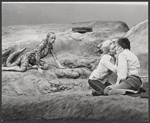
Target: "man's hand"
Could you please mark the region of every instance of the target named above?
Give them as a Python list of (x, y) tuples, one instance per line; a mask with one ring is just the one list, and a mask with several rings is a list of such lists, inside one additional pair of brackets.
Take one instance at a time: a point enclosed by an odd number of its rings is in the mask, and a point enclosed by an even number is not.
[(44, 74), (44, 71), (40, 68), (38, 68), (38, 72), (41, 74)]
[(118, 77), (117, 82), (116, 81), (115, 87), (117, 87), (122, 81), (126, 80), (126, 78), (122, 78), (122, 79)]

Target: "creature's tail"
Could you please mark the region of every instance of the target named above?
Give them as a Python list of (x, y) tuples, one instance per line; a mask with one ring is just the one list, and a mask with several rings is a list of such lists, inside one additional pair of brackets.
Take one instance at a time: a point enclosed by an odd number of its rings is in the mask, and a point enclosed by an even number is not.
[(24, 48), (14, 52), (11, 54), (10, 55), (8, 58), (6, 62), (6, 66), (9, 67), (7, 66), (11, 66), (11, 64), (16, 57), (17, 59), (17, 56), (21, 54), (26, 48), (27, 47)]
[(10, 46), (8, 49), (4, 49), (2, 52), (2, 58), (5, 57), (6, 57), (10, 54), (11, 50)]
[(4, 65), (6, 65), (6, 61), (11, 52), (12, 49), (9, 47), (9, 48), (2, 50), (2, 56), (1, 61), (2, 59), (2, 65), (6, 66)]

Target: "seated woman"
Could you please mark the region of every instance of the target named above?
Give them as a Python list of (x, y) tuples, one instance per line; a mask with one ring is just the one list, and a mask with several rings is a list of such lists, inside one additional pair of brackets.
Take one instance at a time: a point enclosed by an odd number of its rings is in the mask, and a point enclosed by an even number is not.
[(107, 94), (113, 95), (114, 94), (126, 94), (127, 91), (134, 92), (134, 93), (138, 92), (138, 91), (142, 85), (142, 82), (139, 76), (140, 74), (140, 64), (138, 59), (136, 55), (130, 51), (130, 41), (126, 38), (121, 38), (116, 42), (117, 58), (117, 75), (117, 77), (118, 75), (116, 84), (112, 86), (107, 86), (109, 87), (105, 88), (104, 93)]
[(113, 56), (110, 56), (115, 54), (113, 54), (115, 47), (114, 43), (110, 40), (108, 40), (106, 41), (102, 44), (101, 50), (102, 48), (103, 54), (101, 56), (100, 61), (97, 67), (92, 73), (89, 78), (88, 82), (89, 84), (95, 91), (92, 92), (93, 95), (99, 94), (103, 94), (104, 93), (104, 89), (109, 85), (111, 84), (108, 81), (108, 79), (112, 72), (116, 72), (116, 70), (114, 66), (115, 62), (114, 64), (115, 60)]

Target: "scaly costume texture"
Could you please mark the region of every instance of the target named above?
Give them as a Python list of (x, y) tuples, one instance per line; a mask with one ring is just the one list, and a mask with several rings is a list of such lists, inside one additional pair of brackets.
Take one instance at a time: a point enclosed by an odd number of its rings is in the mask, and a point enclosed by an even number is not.
[[(15, 67), (16, 65), (16, 71), (26, 71), (28, 67), (32, 66), (33, 65), (37, 65), (41, 67), (42, 69), (46, 69), (48, 68), (48, 64), (44, 61), (40, 59), (48, 55), (48, 53), (51, 53), (51, 51), (53, 48), (52, 44), (49, 42), (49, 38), (52, 38), (52, 36), (55, 40), (55, 34), (51, 32), (52, 33), (48, 33), (46, 39), (45, 39), (38, 45), (33, 49), (25, 54), (21, 56), (16, 60), (13, 63), (14, 58), (15, 58), (27, 48), (24, 48), (18, 51), (16, 51), (11, 54), (10, 55), (6, 61), (6, 67), (8, 67), (8, 69), (9, 71), (9, 67)], [(4, 69), (4, 70), (6, 69), (7, 71), (7, 68), (3, 68), (2, 67), (2, 71)], [(17, 69), (18, 67), (19, 65), (19, 69)], [(14, 69), (15, 71), (15, 68)]]

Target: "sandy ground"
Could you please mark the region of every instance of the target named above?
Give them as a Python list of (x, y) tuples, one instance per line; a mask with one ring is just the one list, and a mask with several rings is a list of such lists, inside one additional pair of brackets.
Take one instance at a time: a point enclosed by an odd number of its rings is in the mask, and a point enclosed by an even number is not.
[[(17, 50), (24, 47), (27, 47), (26, 52), (36, 46), (46, 36), (47, 32), (52, 31), (56, 33), (56, 42), (54, 45), (54, 50), (56, 55), (60, 62), (70, 68), (64, 71), (57, 69), (56, 64), (51, 55), (50, 55), (43, 59), (45, 61), (49, 64), (49, 70), (44, 71), (44, 75), (40, 75), (36, 70), (30, 70), (24, 73), (18, 72), (12, 72), (2, 71), (2, 120), (40, 120), (89, 120), (112, 121), (148, 121), (148, 98), (134, 97), (125, 95), (119, 96), (91, 96), (91, 89), (88, 84), (88, 78), (94, 68), (99, 57), (99, 53), (95, 53), (97, 44), (101, 43), (106, 39), (125, 35), (132, 41), (133, 50), (139, 57), (141, 65), (141, 76), (148, 76), (148, 30), (148, 21), (143, 22), (129, 30), (126, 24), (119, 22), (108, 22), (92, 22), (72, 24), (51, 24), (43, 25), (17, 26), (3, 27), (2, 32), (2, 50), (12, 46), (12, 50)], [(93, 32), (89, 32), (83, 34), (71, 32), (71, 27), (75, 27), (78, 26), (88, 26), (93, 28)], [(148, 80), (143, 78), (144, 86), (146, 90), (146, 94), (148, 94)], [(114, 83), (117, 76), (113, 75), (110, 79)]]

